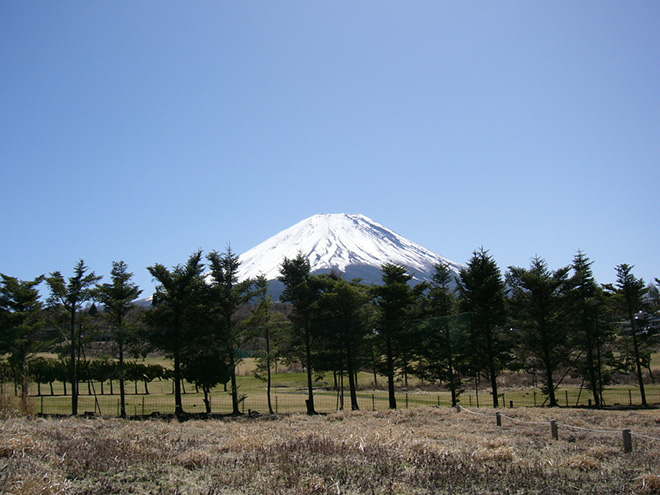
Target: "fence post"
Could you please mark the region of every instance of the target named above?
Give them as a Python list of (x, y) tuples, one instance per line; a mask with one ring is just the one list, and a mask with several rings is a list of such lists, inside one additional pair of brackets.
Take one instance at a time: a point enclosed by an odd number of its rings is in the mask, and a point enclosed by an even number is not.
[(501, 414), (500, 412), (496, 412), (496, 425), (499, 427), (503, 426), (502, 425)]
[(631, 430), (629, 429), (624, 429), (622, 432), (623, 441), (624, 453), (628, 453), (632, 452), (632, 439)]
[(514, 401), (512, 400), (510, 400), (510, 408), (513, 408), (514, 406)]
[(278, 414), (278, 397), (279, 396), (275, 395), (275, 413)]
[(566, 407), (569, 407), (568, 398), (568, 392), (569, 391), (565, 390), (565, 397)]
[(373, 411), (377, 410), (375, 408), (375, 398), (374, 394), (371, 395), (372, 403), (372, 411)]
[(550, 423), (551, 427), (551, 433), (552, 439), (557, 440), (559, 439), (558, 434), (558, 429), (556, 420), (552, 420)]
[(629, 398), (629, 405), (632, 406), (632, 394), (631, 390), (628, 390)]
[(405, 396), (406, 408), (410, 407), (409, 406), (408, 397), (408, 393), (406, 393)]

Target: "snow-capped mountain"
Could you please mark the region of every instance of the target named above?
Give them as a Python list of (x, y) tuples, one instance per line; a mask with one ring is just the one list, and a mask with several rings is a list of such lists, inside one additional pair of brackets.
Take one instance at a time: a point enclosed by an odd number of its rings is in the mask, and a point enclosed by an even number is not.
[(240, 256), (239, 279), (255, 277), (261, 273), (269, 280), (274, 280), (280, 275), (279, 270), (284, 258), (294, 258), (300, 251), (310, 262), (312, 273), (327, 272), (333, 269), (342, 273), (346, 279), (362, 278), (365, 283), (381, 283), (380, 267), (387, 262), (408, 267), (416, 281), (429, 280), (433, 272), (435, 264), (447, 263), (452, 271), (457, 272), (465, 266), (446, 259), (388, 229), (363, 215), (335, 214), (319, 214), (308, 218), (279, 233), (251, 249)]

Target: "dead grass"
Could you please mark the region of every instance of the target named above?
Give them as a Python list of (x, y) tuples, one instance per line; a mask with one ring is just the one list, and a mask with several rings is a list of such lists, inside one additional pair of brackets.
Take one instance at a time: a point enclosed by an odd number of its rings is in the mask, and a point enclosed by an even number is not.
[(620, 436), (560, 429), (560, 441), (551, 441), (549, 423), (551, 419), (578, 426), (619, 431), (625, 427), (647, 436), (660, 437), (659, 411), (641, 413), (596, 411), (516, 409), (506, 414), (519, 420), (545, 423), (541, 425), (518, 423), (504, 417), (502, 427), (496, 427), (493, 410), (482, 410), (488, 416), (479, 416), (448, 409), (422, 408), (380, 412), (341, 412), (325, 416), (294, 415), (272, 418), (177, 422), (156, 421), (130, 422), (114, 419), (42, 419), (17, 418), (0, 420), (0, 494), (103, 494), (112, 493), (157, 494), (325, 494), (528, 493), (549, 494), (592, 493), (660, 493), (660, 477), (656, 474), (660, 456), (660, 443), (635, 437), (633, 454), (623, 454)]

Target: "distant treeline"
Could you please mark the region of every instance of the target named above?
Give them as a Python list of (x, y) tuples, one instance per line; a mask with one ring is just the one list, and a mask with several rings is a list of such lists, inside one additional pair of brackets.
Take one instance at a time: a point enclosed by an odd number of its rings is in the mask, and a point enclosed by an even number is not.
[[(597, 284), (587, 255), (578, 251), (570, 265), (552, 270), (542, 258), (534, 257), (528, 267), (509, 267), (504, 274), (484, 248), (476, 250), (458, 277), (445, 265), (437, 265), (431, 281), (415, 285), (407, 268), (387, 262), (381, 266), (382, 283), (374, 286), (346, 280), (338, 273), (312, 275), (309, 261), (300, 255), (282, 260), (279, 281), (285, 285), (278, 304), (272, 301), (265, 276), (238, 282), (239, 260), (229, 247), (225, 252), (193, 253), (185, 263), (169, 268), (157, 263), (147, 268), (157, 283), (150, 309), (134, 304), (141, 293), (124, 262), (113, 262), (108, 284), (79, 261), (68, 279), (58, 271), (26, 281), (3, 274), (0, 284), (0, 347), (3, 381), (13, 381), (25, 401), (29, 382), (51, 385), (57, 381), (70, 385), (73, 414), (77, 414), (79, 384), (92, 381), (119, 385), (121, 415), (125, 415), (126, 381), (144, 383), (146, 393), (151, 379), (172, 379), (176, 414), (184, 414), (181, 395), (183, 379), (204, 392), (207, 409), (210, 413), (209, 391), (220, 383), (230, 386), (234, 414), (240, 414), (236, 370), (243, 348), (256, 351), (258, 377), (266, 381), (270, 408), (271, 371), (277, 363), (301, 363), (307, 374), (307, 413), (315, 414), (313, 381), (319, 372), (333, 371), (338, 382), (349, 390), (352, 409), (357, 409), (357, 373), (364, 370), (387, 379), (390, 408), (396, 408), (395, 386), (413, 376), (446, 386), (456, 405), (465, 386), (487, 382), (495, 408), (499, 405), (498, 378), (504, 370), (529, 373), (540, 381), (552, 407), (557, 405), (555, 391), (567, 373), (579, 377), (591, 393), (595, 407), (603, 406), (603, 388), (624, 376), (635, 375), (643, 404), (647, 405), (644, 384), (654, 378), (650, 357), (659, 347), (660, 280), (648, 285), (633, 275), (631, 265), (617, 265), (615, 284)], [(172, 360), (172, 370), (140, 364), (135, 359), (156, 351)], [(101, 341), (111, 342), (99, 356), (89, 359)], [(60, 355), (56, 360), (35, 356), (44, 350)], [(44, 282), (49, 292), (44, 302), (40, 296), (39, 286)]]

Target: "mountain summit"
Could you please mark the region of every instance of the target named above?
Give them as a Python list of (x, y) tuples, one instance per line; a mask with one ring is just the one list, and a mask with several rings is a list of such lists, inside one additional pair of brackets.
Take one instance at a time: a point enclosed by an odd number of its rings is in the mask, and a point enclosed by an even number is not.
[(239, 256), (241, 263), (238, 275), (241, 280), (263, 274), (269, 280), (275, 280), (279, 275), (280, 266), (285, 257), (294, 258), (300, 251), (310, 262), (312, 273), (326, 273), (332, 270), (340, 272), (346, 279), (362, 278), (365, 283), (381, 283), (380, 268), (384, 263), (392, 263), (408, 267), (415, 281), (430, 280), (435, 264), (447, 263), (452, 271), (458, 273), (463, 265), (446, 259), (388, 229), (363, 215), (335, 214), (319, 214), (308, 218), (279, 233)]

